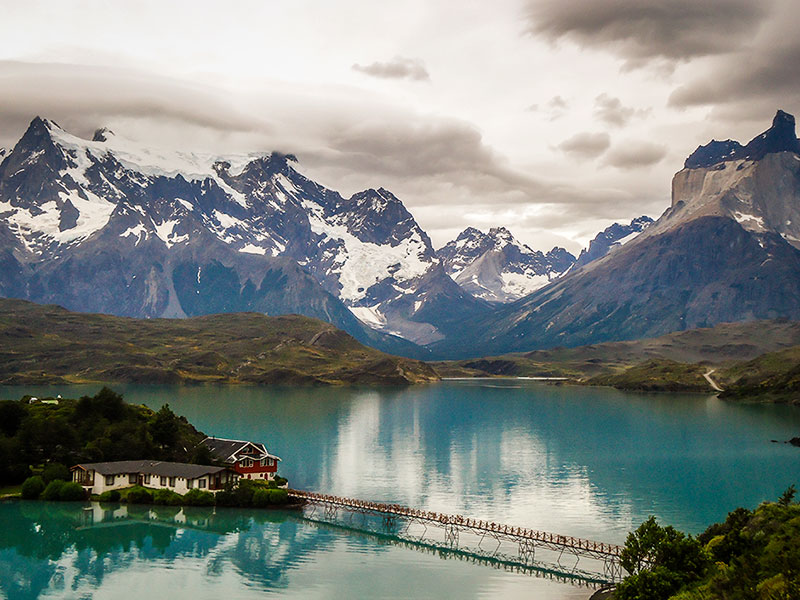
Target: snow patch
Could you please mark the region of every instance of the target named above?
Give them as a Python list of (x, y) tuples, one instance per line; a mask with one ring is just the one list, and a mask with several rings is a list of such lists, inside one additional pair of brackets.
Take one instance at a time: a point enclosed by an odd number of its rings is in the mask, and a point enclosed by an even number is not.
[(265, 255), (266, 253), (266, 249), (262, 247), (256, 246), (252, 244), (248, 243), (243, 246), (243, 247), (239, 249), (239, 252), (252, 254)]
[(386, 325), (387, 321), (385, 316), (380, 311), (377, 307), (349, 307), (350, 311), (362, 322), (367, 325), (374, 328), (380, 328)]

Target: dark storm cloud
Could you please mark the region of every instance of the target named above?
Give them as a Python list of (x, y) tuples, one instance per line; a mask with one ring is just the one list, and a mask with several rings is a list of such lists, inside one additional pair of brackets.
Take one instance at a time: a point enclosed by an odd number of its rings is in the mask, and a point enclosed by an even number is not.
[(398, 56), (387, 62), (374, 62), (368, 65), (364, 65), (356, 64), (352, 65), (352, 69), (373, 77), (389, 79), (406, 79), (418, 81), (426, 81), (430, 79), (429, 74), (424, 65), (419, 59), (413, 59)]
[(569, 38), (584, 46), (601, 47), (616, 53), (627, 60), (631, 67), (655, 58), (663, 58), (671, 61), (726, 53), (738, 49), (758, 28), (761, 22), (769, 13), (771, 1), (735, 0), (529, 0), (527, 10), (528, 32), (553, 40)]
[(608, 152), (604, 158), (603, 163), (621, 169), (635, 169), (654, 165), (660, 162), (667, 154), (667, 148), (664, 146), (644, 141), (638, 141), (617, 145)]
[(610, 95), (604, 93), (599, 95), (595, 98), (594, 109), (594, 116), (607, 124), (619, 127), (626, 125), (630, 120), (636, 116), (643, 116), (648, 111), (634, 109), (633, 107), (624, 106), (619, 98), (608, 96)]
[[(0, 135), (19, 134), (26, 124), (36, 115), (52, 119), (78, 134), (86, 135), (105, 123), (104, 118), (117, 116), (174, 120), (223, 132), (237, 131), (268, 130), (270, 125), (259, 119), (240, 113), (220, 96), (198, 87), (133, 71), (63, 64), (31, 63), (0, 60)], [(12, 144), (15, 140), (0, 138), (0, 145)]]
[(575, 135), (558, 145), (559, 149), (568, 154), (576, 157), (585, 159), (598, 157), (606, 151), (610, 145), (610, 137), (608, 133), (602, 132), (597, 133), (587, 132), (583, 132)]

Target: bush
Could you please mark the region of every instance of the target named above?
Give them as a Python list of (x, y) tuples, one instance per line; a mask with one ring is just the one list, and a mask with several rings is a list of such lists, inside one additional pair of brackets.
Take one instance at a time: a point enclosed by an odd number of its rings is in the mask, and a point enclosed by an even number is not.
[(252, 505), (255, 507), (264, 507), (270, 504), (270, 490), (266, 489), (257, 489), (254, 493), (252, 497)]
[(288, 501), (288, 491), (281, 489), (258, 489), (254, 492), (252, 502), (254, 507), (264, 507), (268, 505), (277, 505), (286, 504)]
[(127, 502), (130, 504), (153, 504), (153, 494), (148, 490), (140, 486), (135, 486), (130, 489), (126, 497)]
[(184, 499), (181, 495), (173, 491), (166, 489), (158, 489), (153, 496), (153, 503), (159, 505), (178, 506), (182, 504)]
[(214, 495), (213, 493), (195, 488), (193, 488), (186, 493), (183, 497), (183, 501), (185, 505), (194, 506), (214, 506)]
[(55, 480), (70, 481), (72, 478), (70, 471), (66, 466), (60, 463), (50, 463), (43, 469), (42, 477), (45, 483), (49, 483)]
[(273, 489), (269, 491), (269, 495), (270, 503), (275, 505), (279, 505), (288, 503), (288, 491), (284, 489)]
[(65, 484), (64, 480), (57, 479), (48, 483), (41, 495), (42, 500), (53, 501), (60, 499), (60, 493), (61, 489)]
[(61, 487), (59, 494), (59, 499), (63, 501), (75, 501), (84, 500), (86, 497), (83, 487), (77, 482), (66, 482)]
[(119, 502), (121, 497), (119, 490), (108, 490), (99, 495), (99, 501), (104, 502)]
[(34, 499), (38, 498), (45, 488), (44, 480), (39, 476), (33, 476), (26, 479), (21, 486), (21, 494), (23, 499)]
[(286, 478), (279, 476), (276, 475), (273, 481), (275, 485), (279, 487), (288, 484), (288, 480)]

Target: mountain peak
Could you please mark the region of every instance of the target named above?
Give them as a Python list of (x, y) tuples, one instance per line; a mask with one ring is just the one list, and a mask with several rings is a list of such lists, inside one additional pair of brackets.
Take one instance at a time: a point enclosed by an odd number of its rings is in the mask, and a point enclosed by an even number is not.
[(795, 132), (795, 116), (779, 109), (774, 117), (770, 128), (754, 138), (745, 146), (734, 140), (717, 141), (713, 140), (708, 144), (699, 146), (686, 160), (684, 164), (684, 168), (706, 168), (725, 161), (744, 159), (756, 161), (761, 159), (768, 154), (787, 151), (800, 153), (800, 145)]
[(115, 135), (113, 131), (106, 127), (102, 127), (95, 131), (92, 139), (93, 142), (106, 142), (110, 138)]

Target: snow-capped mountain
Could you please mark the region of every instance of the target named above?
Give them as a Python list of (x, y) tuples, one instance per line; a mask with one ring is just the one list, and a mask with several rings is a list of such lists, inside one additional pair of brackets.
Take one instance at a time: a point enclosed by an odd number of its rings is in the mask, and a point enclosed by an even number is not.
[(636, 237), (649, 226), (653, 223), (653, 219), (646, 216), (642, 216), (632, 220), (628, 225), (614, 223), (601, 232), (589, 243), (588, 247), (583, 249), (574, 264), (574, 268), (578, 268), (592, 261), (604, 256), (614, 249), (622, 246)]
[(509, 302), (525, 296), (542, 287), (569, 269), (576, 258), (563, 248), (556, 247), (546, 253), (534, 251), (514, 238), (510, 231), (503, 227), (491, 228), (487, 234), (470, 227), (461, 232), (457, 237), (436, 252), (449, 276), (471, 294), (490, 302)]
[(779, 110), (770, 129), (743, 146), (735, 142), (715, 142), (697, 149), (673, 179), (671, 205), (660, 218), (624, 245), (570, 273), (516, 303), (498, 308), (490, 317), (465, 324), (463, 336), (431, 348), (434, 353), (463, 356), (496, 354), (557, 346), (568, 346), (660, 336), (665, 333), (728, 322), (778, 318), (800, 319), (800, 147), (793, 117)]
[(483, 304), (462, 291), (444, 272), (426, 235), (400, 201), (385, 189), (367, 190), (346, 199), (304, 177), (293, 166), (294, 156), (276, 153), (257, 155), (219, 156), (156, 150), (120, 138), (108, 130), (98, 130), (90, 142), (70, 134), (53, 122), (36, 117), (18, 143), (0, 162), (0, 239), (5, 240), (0, 290), (5, 295), (60, 303), (69, 308), (143, 317), (180, 316), (235, 310), (255, 310), (271, 313), (292, 311), (324, 318), (363, 339), (366, 334), (361, 323), (424, 344), (442, 338), (458, 317), (486, 310)]

